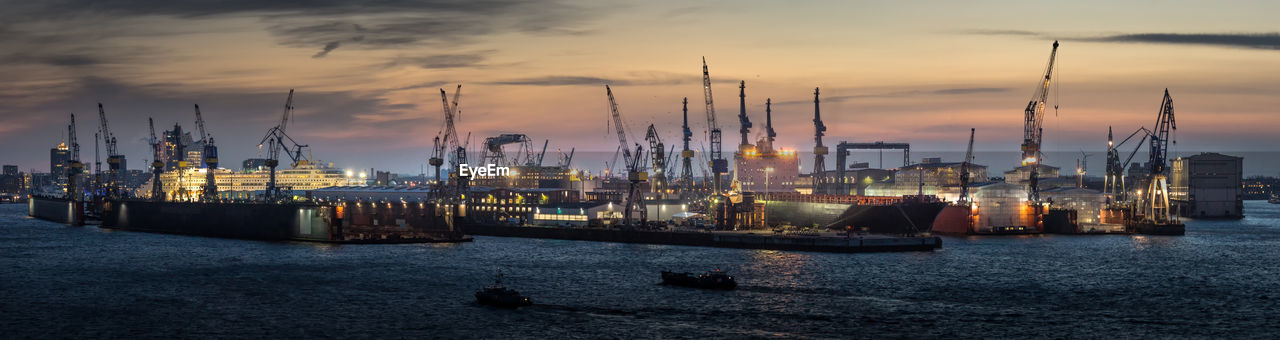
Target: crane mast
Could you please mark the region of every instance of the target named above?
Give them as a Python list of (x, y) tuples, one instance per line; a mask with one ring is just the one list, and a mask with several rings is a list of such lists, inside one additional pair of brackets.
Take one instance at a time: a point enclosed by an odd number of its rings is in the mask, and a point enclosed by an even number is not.
[(820, 100), (819, 98), (820, 88), (815, 87), (814, 96), (814, 118), (813, 120), (815, 129), (814, 166), (812, 172), (812, 180), (816, 192), (822, 193), (826, 191), (821, 190), (823, 184), (825, 184), (824, 178), (825, 166), (825, 155), (828, 154), (828, 148), (823, 145), (822, 137), (825, 135), (826, 127), (821, 119), (820, 112)]
[(164, 158), (162, 149), (160, 147), (160, 142), (155, 132), (153, 119), (148, 117), (149, 127), (149, 143), (152, 148), (153, 156), (153, 162), (151, 163), (153, 179), (152, 177), (151, 199), (155, 201), (163, 201), (165, 198), (162, 187), (161, 177), (164, 167), (164, 163), (160, 160)]
[(100, 124), (100, 134), (107, 153), (108, 171), (106, 175), (107, 193), (108, 197), (117, 198), (120, 194), (120, 175), (124, 170), (125, 157), (118, 153), (117, 144), (117, 138), (110, 132), (104, 109), (102, 104), (98, 102), (98, 108)]
[(774, 151), (773, 144), (776, 137), (776, 133), (772, 126), (771, 102), (771, 98), (766, 98), (766, 135), (765, 146), (758, 148), (767, 153), (771, 153)]
[(746, 113), (745, 102), (745, 81), (740, 81), (740, 112), (738, 116), (740, 124), (740, 131), (741, 141), (739, 149), (740, 152), (745, 153), (752, 150), (748, 139), (748, 135), (752, 126), (753, 126)]
[(694, 153), (690, 148), (690, 142), (693, 135), (688, 122), (688, 100), (686, 96), (682, 101), (683, 123), (682, 127), (683, 131), (682, 137), (683, 147), (681, 154), (682, 161), (681, 165), (680, 180), (682, 196), (687, 198), (693, 189), (693, 182), (692, 160)]
[(66, 195), (67, 199), (73, 202), (77, 202), (81, 197), (76, 181), (78, 175), (83, 172), (84, 165), (80, 162), (79, 151), (79, 146), (76, 131), (75, 117), (73, 113), (70, 116), (70, 122), (67, 128), (68, 138), (69, 155), (64, 174), (67, 178)]
[(193, 104), (196, 117), (196, 125), (199, 132), (203, 148), (202, 154), (206, 169), (205, 184), (202, 193), (202, 198), (207, 201), (212, 201), (218, 199), (218, 189), (214, 174), (219, 162), (218, 157), (218, 151), (212, 135), (207, 133), (204, 120), (198, 104)]
[[(444, 122), (444, 128), (441, 147), (442, 149), (436, 153), (440, 154), (441, 160), (431, 162), (443, 164), (443, 158), (445, 153), (452, 153), (450, 161), (450, 165), (452, 169), (450, 176), (454, 178), (454, 186), (458, 193), (465, 192), (468, 185), (468, 178), (460, 176), (457, 170), (461, 164), (467, 164), (466, 146), (459, 142), (455, 126), (455, 121), (459, 116), (458, 105), (462, 86), (460, 83), (456, 88), (452, 102), (448, 100), (447, 92), (442, 88), (440, 89), (442, 104), (442, 111), (445, 117)], [(437, 179), (439, 182), (438, 171), (437, 169)]]
[(643, 196), (640, 191), (639, 183), (647, 181), (647, 174), (641, 168), (640, 159), (644, 149), (637, 143), (634, 155), (629, 148), (624, 125), (615, 99), (610, 87), (605, 84), (611, 115), (619, 141), (619, 146), (622, 151), (624, 161), (627, 165), (629, 186), (628, 195), (624, 203), (624, 227), (632, 227), (633, 212), (638, 212), (640, 216), (640, 225), (647, 225), (647, 209), (643, 201)]
[(1042, 127), (1046, 104), (1052, 81), (1052, 77), (1056, 53), (1059, 44), (1056, 40), (1052, 46), (1051, 54), (1043, 76), (1032, 97), (1024, 110), (1024, 140), (1021, 146), (1022, 154), (1022, 166), (1031, 166), (1028, 181), (1028, 192), (1029, 200), (1034, 202), (1039, 200), (1038, 176), (1038, 166), (1042, 159), (1041, 147), (1043, 127)]
[(667, 164), (667, 159), (664, 153), (665, 146), (662, 142), (657, 132), (655, 125), (651, 124), (647, 128), (646, 138), (650, 147), (649, 151), (652, 162), (652, 170), (654, 173), (652, 192), (661, 193), (666, 189), (667, 181), (665, 173)]
[(706, 104), (705, 109), (708, 123), (710, 151), (711, 156), (710, 165), (714, 177), (713, 190), (713, 194), (719, 194), (723, 191), (722, 184), (722, 175), (728, 172), (728, 164), (722, 155), (722, 132), (716, 122), (716, 115), (714, 107), (709, 70), (704, 56), (703, 59), (703, 75), (704, 95)]
[[(295, 167), (299, 164), (306, 164), (310, 161), (303, 157), (302, 149), (308, 146), (298, 143), (286, 134), (287, 123), (291, 119), (294, 108), (293, 104), (294, 90), (290, 88), (283, 110), (281, 122), (276, 126), (270, 128), (259, 144), (259, 148), (264, 144), (268, 145), (268, 156), (265, 162), (270, 170), (268, 181), (265, 192), (266, 199), (273, 200), (281, 197), (280, 189), (276, 184), (276, 170), (279, 163), (279, 155), (282, 148), (291, 159)], [(286, 145), (287, 141), (294, 149), (291, 153)]]
[(1166, 88), (1156, 123), (1149, 139), (1149, 159), (1148, 163), (1149, 179), (1148, 190), (1144, 192), (1140, 207), (1145, 220), (1158, 224), (1167, 223), (1174, 221), (1169, 205), (1167, 174), (1167, 154), (1171, 130), (1176, 130), (1176, 121), (1174, 115), (1173, 100)]

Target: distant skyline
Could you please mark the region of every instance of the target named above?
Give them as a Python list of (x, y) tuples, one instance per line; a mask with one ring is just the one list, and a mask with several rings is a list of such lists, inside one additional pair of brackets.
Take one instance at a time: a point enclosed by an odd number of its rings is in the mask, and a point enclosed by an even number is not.
[[(1014, 151), (1021, 142), (1022, 111), (1046, 63), (1052, 42), (1059, 39), (1057, 112), (1050, 111), (1045, 119), (1044, 148), (1052, 151), (1103, 150), (1109, 124), (1119, 136), (1154, 122), (1163, 89), (1168, 88), (1175, 102), (1179, 151), (1274, 151), (1280, 140), (1280, 36), (1274, 18), (1280, 3), (1263, 1), (1212, 2), (1088, 1), (1049, 4), (1037, 2), (652, 1), (640, 2), (486, 0), (381, 1), (368, 4), (350, 1), (228, 1), (205, 3), (158, 1), (0, 1), (0, 153), (0, 163), (47, 170), (49, 149), (63, 139), (68, 113), (76, 112), (82, 160), (92, 160), (98, 102), (102, 103), (121, 150), (135, 169), (151, 157), (146, 141), (148, 117), (155, 117), (158, 133), (177, 123), (194, 130), (192, 104), (199, 104), (210, 131), (217, 139), (224, 168), (257, 155), (256, 142), (278, 121), (288, 89), (296, 89), (295, 116), (288, 133), (311, 147), (314, 158), (348, 168), (375, 168), (414, 174), (425, 161), (442, 121), (439, 89), (463, 84), (458, 132), (472, 135), (472, 145), (498, 133), (525, 133), (535, 140), (550, 139), (550, 149), (613, 152), (617, 139), (606, 131), (607, 107), (603, 84), (611, 84), (634, 141), (641, 141), (647, 124), (656, 124), (668, 146), (680, 141), (680, 99), (687, 96), (696, 145), (704, 144), (705, 118), (701, 88), (701, 57), (709, 61), (719, 123), (725, 131), (725, 151), (737, 148), (738, 82), (744, 79), (753, 140), (764, 132), (764, 99), (771, 98), (778, 146), (805, 151), (813, 149), (812, 88), (822, 87), (822, 116), (829, 129), (825, 141), (906, 141), (916, 150), (963, 151), (969, 127), (977, 128), (978, 151)], [(1065, 159), (1051, 165), (1072, 167)]]

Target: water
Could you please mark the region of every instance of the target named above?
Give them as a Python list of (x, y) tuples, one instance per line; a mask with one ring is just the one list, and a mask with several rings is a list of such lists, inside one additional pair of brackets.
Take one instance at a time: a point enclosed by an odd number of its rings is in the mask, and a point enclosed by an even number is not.
[[(1247, 218), (1237, 221), (1188, 221), (1186, 237), (1132, 236), (1068, 236), (945, 238), (943, 250), (927, 253), (833, 254), (481, 237), (473, 243), (450, 245), (330, 245), (260, 242), (104, 230), (94, 227), (70, 227), (26, 218), (24, 205), (0, 205), (0, 329), (7, 338), (44, 337), (171, 338), (175, 337), (370, 338), (585, 338), (784, 337), (809, 338), (887, 337), (1092, 337), (1272, 337), (1280, 332), (1280, 206), (1253, 200), (1245, 203)], [(728, 293), (657, 286), (659, 270), (704, 270), (719, 267), (739, 277), (740, 289)], [(536, 306), (513, 311), (476, 306), (472, 293), (490, 281), (496, 268), (502, 267), (510, 285), (535, 299)]]

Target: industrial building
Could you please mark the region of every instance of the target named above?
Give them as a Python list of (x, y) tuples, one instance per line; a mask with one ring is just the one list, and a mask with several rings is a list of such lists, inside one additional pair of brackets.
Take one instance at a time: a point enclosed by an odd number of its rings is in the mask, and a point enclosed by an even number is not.
[(1197, 155), (1177, 158), (1171, 161), (1169, 192), (1170, 203), (1174, 212), (1183, 217), (1208, 218), (1243, 218), (1242, 176), (1243, 158), (1215, 153), (1202, 153)]

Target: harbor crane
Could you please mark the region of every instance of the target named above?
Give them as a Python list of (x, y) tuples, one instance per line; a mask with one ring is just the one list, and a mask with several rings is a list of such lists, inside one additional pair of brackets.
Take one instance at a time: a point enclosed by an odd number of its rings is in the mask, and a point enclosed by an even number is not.
[(692, 159), (694, 156), (694, 151), (690, 149), (690, 142), (693, 135), (688, 122), (688, 100), (686, 96), (682, 100), (682, 111), (683, 115), (682, 136), (683, 148), (681, 152), (681, 160), (680, 181), (682, 196), (688, 198), (690, 193), (692, 193), (694, 184), (692, 165)]
[(219, 163), (218, 156), (218, 151), (213, 136), (207, 133), (202, 115), (198, 104), (193, 104), (195, 112), (196, 119), (195, 123), (200, 136), (200, 141), (203, 146), (203, 150), (202, 154), (206, 169), (205, 184), (202, 193), (202, 200), (211, 201), (218, 199), (218, 188), (215, 179), (214, 173)]
[(1122, 202), (1128, 201), (1127, 188), (1125, 182), (1125, 170), (1131, 162), (1133, 158), (1143, 145), (1138, 143), (1123, 162), (1120, 159), (1120, 147), (1131, 140), (1139, 134), (1143, 135), (1136, 140), (1144, 140), (1151, 135), (1151, 131), (1144, 127), (1140, 127), (1119, 143), (1114, 143), (1112, 137), (1111, 130), (1109, 127), (1108, 140), (1108, 149), (1106, 175), (1104, 186), (1104, 192), (1117, 201)]
[(764, 146), (759, 149), (766, 153), (772, 153), (775, 151), (773, 147), (775, 139), (777, 135), (772, 126), (771, 98), (766, 98), (766, 136)]
[[(705, 109), (707, 118), (709, 134), (710, 154), (711, 157), (710, 164), (711, 171), (714, 177), (713, 190), (713, 195), (720, 195), (723, 191), (722, 183), (723, 185), (722, 175), (728, 172), (728, 164), (722, 155), (722, 132), (716, 121), (716, 115), (714, 107), (709, 70), (705, 57), (703, 57), (703, 80), (705, 103)], [(717, 219), (717, 226), (723, 226), (723, 216)]]
[[(534, 155), (532, 141), (526, 134), (501, 134), (494, 137), (489, 137), (485, 139), (481, 157), (482, 161), (495, 164), (515, 166), (524, 165), (533, 165), (539, 161)], [(513, 160), (507, 162), (504, 147), (509, 144), (520, 144), (520, 149)]]
[(623, 227), (633, 227), (633, 212), (639, 213), (641, 226), (647, 225), (647, 208), (643, 201), (643, 196), (640, 190), (639, 184), (648, 180), (648, 174), (642, 170), (641, 155), (644, 149), (637, 142), (635, 154), (632, 153), (627, 140), (625, 128), (615, 99), (610, 87), (605, 85), (610, 108), (611, 116), (618, 137), (619, 143), (627, 169), (629, 182), (628, 193), (624, 203), (624, 216)]
[(151, 199), (154, 201), (165, 201), (165, 195), (162, 188), (161, 175), (163, 172), (165, 164), (161, 161), (164, 157), (160, 140), (158, 139), (155, 131), (153, 119), (149, 117), (148, 119), (150, 136), (148, 141), (152, 149), (153, 162), (151, 163), (152, 173), (152, 178)]
[(73, 112), (70, 116), (70, 122), (67, 128), (68, 140), (69, 156), (64, 169), (67, 180), (66, 193), (66, 198), (73, 202), (77, 202), (81, 198), (80, 191), (76, 184), (77, 176), (82, 173), (84, 169), (84, 165), (80, 160), (80, 148), (77, 138), (75, 117)]
[[(292, 161), (291, 165), (295, 167), (300, 164), (308, 164), (309, 160), (304, 157), (302, 150), (309, 146), (300, 144), (286, 134), (287, 123), (292, 119), (294, 107), (293, 102), (294, 89), (290, 89), (288, 96), (283, 109), (282, 118), (278, 125), (270, 128), (259, 143), (260, 149), (265, 143), (268, 147), (268, 156), (265, 163), (270, 169), (269, 177), (264, 196), (269, 200), (279, 199), (281, 195), (280, 189), (276, 184), (276, 170), (279, 163), (279, 155), (282, 149)], [(293, 151), (289, 151), (291, 146)]]
[(974, 136), (976, 131), (976, 128), (971, 128), (971, 132), (965, 156), (961, 164), (960, 181), (960, 193), (957, 202), (960, 205), (965, 206), (969, 206), (969, 189), (971, 178), (971, 167), (974, 156), (973, 155)]
[(1182, 224), (1178, 222), (1170, 208), (1169, 200), (1167, 168), (1168, 164), (1168, 149), (1171, 138), (1171, 131), (1176, 130), (1176, 121), (1174, 115), (1173, 101), (1167, 89), (1165, 89), (1157, 120), (1149, 137), (1148, 188), (1142, 195), (1139, 205), (1139, 212), (1141, 218), (1139, 231), (1143, 232), (1141, 226), (1149, 227), (1155, 233), (1162, 233), (1160, 229), (1178, 230), (1177, 234), (1181, 234)]
[(665, 173), (667, 165), (667, 159), (664, 153), (665, 146), (662, 142), (654, 124), (649, 124), (645, 138), (649, 143), (650, 148), (649, 151), (652, 162), (651, 168), (654, 173), (652, 181), (652, 192), (661, 193), (666, 189), (668, 183)]
[(124, 170), (125, 162), (125, 157), (118, 152), (116, 137), (110, 131), (102, 103), (98, 103), (98, 108), (100, 124), (100, 132), (103, 143), (106, 146), (108, 169), (106, 176), (107, 196), (113, 198), (119, 197), (121, 193), (121, 175)]
[(1051, 54), (1043, 76), (1032, 97), (1024, 111), (1024, 139), (1021, 146), (1022, 154), (1022, 166), (1029, 167), (1028, 188), (1028, 201), (1039, 202), (1039, 165), (1042, 161), (1041, 143), (1043, 130), (1042, 126), (1053, 75), (1056, 52), (1059, 44), (1056, 40), (1052, 46)]
[(740, 112), (738, 116), (740, 127), (741, 142), (739, 148), (740, 153), (745, 154), (749, 151), (752, 151), (749, 143), (748, 136), (751, 127), (753, 126), (746, 113), (745, 102), (745, 81), (740, 81)]
[(461, 193), (466, 191), (468, 178), (462, 176), (458, 173), (459, 165), (467, 163), (466, 147), (459, 141), (455, 126), (455, 120), (460, 117), (460, 113), (457, 109), (462, 86), (460, 83), (456, 88), (453, 98), (452, 103), (448, 100), (447, 92), (441, 87), (440, 91), (442, 103), (442, 111), (444, 115), (444, 125), (440, 136), (436, 137), (441, 141), (435, 144), (432, 158), (428, 161), (436, 170), (437, 185), (441, 185), (439, 166), (444, 165), (444, 157), (448, 154), (451, 158), (449, 163), (452, 169), (449, 176), (454, 178), (454, 186), (457, 192)]
[(822, 190), (825, 176), (825, 155), (827, 155), (829, 150), (823, 143), (822, 139), (827, 129), (821, 119), (820, 112), (819, 88), (815, 86), (814, 97), (814, 108), (815, 146), (813, 151), (814, 157), (814, 166), (812, 172), (815, 192), (823, 193), (827, 190)]

